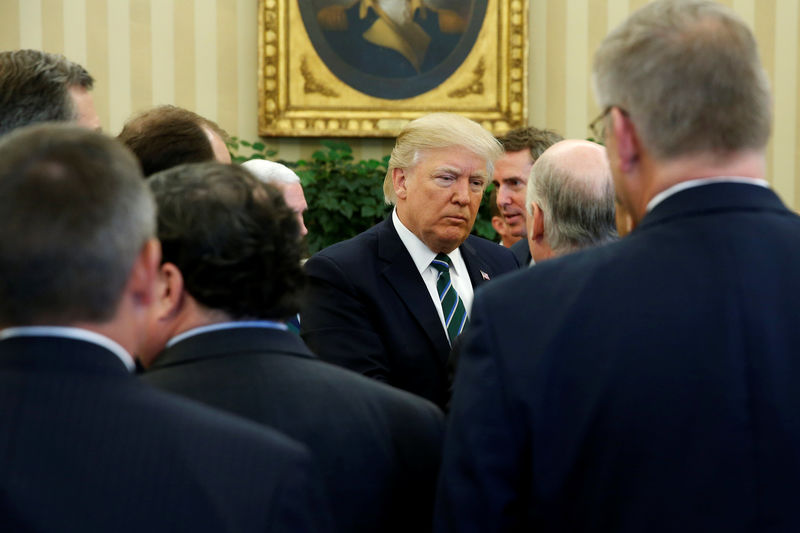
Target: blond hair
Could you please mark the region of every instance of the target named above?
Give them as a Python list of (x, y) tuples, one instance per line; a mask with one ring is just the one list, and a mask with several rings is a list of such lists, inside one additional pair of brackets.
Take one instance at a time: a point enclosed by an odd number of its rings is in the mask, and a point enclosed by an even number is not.
[(417, 163), (422, 152), (435, 148), (462, 147), (485, 160), (490, 180), (495, 160), (502, 155), (502, 147), (490, 132), (474, 121), (456, 114), (446, 113), (433, 113), (409, 122), (403, 129), (397, 138), (396, 143), (391, 155), (383, 187), (386, 204), (395, 204), (397, 200), (392, 177), (394, 168), (411, 168)]

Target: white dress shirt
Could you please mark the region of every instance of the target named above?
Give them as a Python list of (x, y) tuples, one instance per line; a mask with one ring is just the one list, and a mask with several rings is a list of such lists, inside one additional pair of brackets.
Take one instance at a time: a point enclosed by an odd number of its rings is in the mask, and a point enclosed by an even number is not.
[(109, 338), (101, 334), (80, 328), (57, 326), (22, 326), (6, 328), (0, 331), (0, 341), (10, 338), (17, 337), (55, 337), (75, 339), (92, 343), (100, 346), (114, 353), (123, 363), (129, 371), (133, 372), (135, 369), (135, 363), (133, 358), (121, 345)]
[(275, 329), (286, 331), (288, 330), (287, 325), (280, 322), (265, 320), (252, 320), (246, 321), (227, 321), (194, 328), (185, 331), (173, 337), (167, 342), (166, 347), (168, 348), (185, 339), (208, 332), (231, 329), (242, 328), (252, 328)]
[(709, 184), (724, 183), (740, 183), (759, 186), (769, 188), (769, 183), (765, 180), (757, 178), (734, 176), (720, 176), (714, 177), (702, 178), (681, 182), (655, 195), (648, 203), (646, 207), (646, 212), (650, 212), (654, 208), (669, 197), (684, 190)]
[[(432, 251), (400, 221), (395, 209), (392, 214), (392, 222), (403, 244), (408, 251), (426, 286), (439, 316), (443, 329), (447, 332), (445, 319), (439, 298), (436, 284), (438, 272), (431, 264), (437, 253)], [(450, 269), (451, 281), (464, 305), (468, 316), (470, 315), (474, 292), (469, 275), (459, 249), (458, 248), (447, 254), (453, 263)]]

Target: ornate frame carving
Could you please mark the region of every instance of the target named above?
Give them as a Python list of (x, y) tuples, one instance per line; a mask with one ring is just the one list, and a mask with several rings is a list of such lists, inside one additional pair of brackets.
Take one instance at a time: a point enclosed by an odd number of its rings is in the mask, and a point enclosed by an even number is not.
[(485, 17), (474, 45), (461, 65), (440, 85), (417, 96), (401, 99), (387, 99), (370, 96), (356, 90), (336, 77), (317, 54), (304, 25), (298, 3), (310, 0), (259, 0), (259, 134), (263, 136), (308, 137), (332, 136), (343, 137), (394, 137), (407, 121), (434, 111), (456, 112), (479, 122), (496, 135), (527, 124), (528, 0), (488, 0)]

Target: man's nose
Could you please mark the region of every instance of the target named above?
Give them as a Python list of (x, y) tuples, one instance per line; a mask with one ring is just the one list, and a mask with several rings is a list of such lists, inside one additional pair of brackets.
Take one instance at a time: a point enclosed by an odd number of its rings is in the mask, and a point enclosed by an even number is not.
[(500, 184), (497, 188), (497, 203), (498, 207), (506, 206), (511, 204), (511, 198), (509, 193), (508, 188)]
[(307, 228), (304, 223), (304, 219), (302, 214), (299, 213), (297, 214), (300, 233), (300, 237), (302, 237), (308, 234), (308, 232)]
[(453, 202), (462, 205), (467, 205), (469, 202), (469, 181), (460, 179), (452, 186), (454, 187), (453, 194)]

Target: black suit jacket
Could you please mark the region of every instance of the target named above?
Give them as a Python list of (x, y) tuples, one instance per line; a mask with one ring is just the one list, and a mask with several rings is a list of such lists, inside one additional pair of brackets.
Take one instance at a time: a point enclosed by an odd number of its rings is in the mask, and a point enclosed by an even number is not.
[[(456, 380), (437, 508), (437, 531), (745, 532), (800, 531), (800, 415), (800, 306), (800, 218), (786, 209), (771, 190), (747, 184), (712, 184), (678, 192), (653, 209), (634, 232), (617, 243), (544, 262), (527, 271), (502, 279), (476, 296), (471, 333), (465, 340)], [(505, 295), (513, 291), (516, 296), (511, 306)]]
[(420, 398), (319, 360), (311, 354), (299, 337), (289, 332), (258, 328), (237, 328), (204, 333), (184, 339), (161, 353), (143, 379), (159, 387), (238, 414), (275, 428), (309, 446), (322, 470), (335, 521), (341, 533), (426, 531), (431, 529), (436, 477), (440, 461), (444, 416), (434, 405)]
[[(351, 369), (426, 398), (444, 408), (448, 399), (447, 363), (450, 345), (431, 297), (410, 255), (400, 239), (390, 217), (355, 238), (331, 246), (311, 257), (304, 266), (309, 278), (307, 302), (301, 313), (301, 334), (312, 350), (322, 359)], [(459, 247), (475, 290), (488, 280), (518, 268), (517, 262), (509, 251), (485, 239), (471, 236)]]
[(529, 244), (527, 236), (523, 236), (523, 238), (512, 245), (509, 249), (515, 257), (522, 268), (530, 266), (531, 256)]
[(157, 532), (176, 531), (281, 532), (330, 530), (330, 523), (317, 472), (312, 470), (307, 449), (272, 430), (149, 387), (130, 374), (116, 355), (93, 343), (54, 337), (18, 337), (0, 341), (0, 522), (2, 531), (72, 531)]

